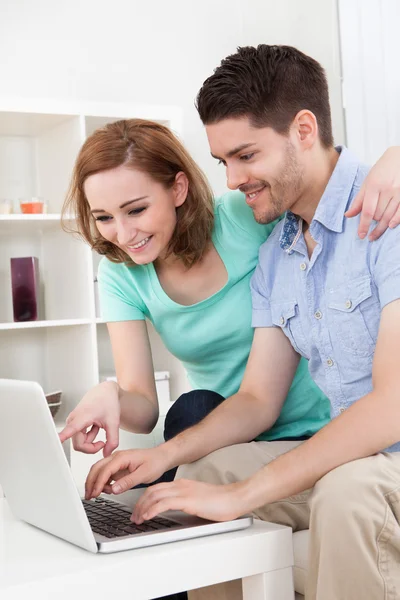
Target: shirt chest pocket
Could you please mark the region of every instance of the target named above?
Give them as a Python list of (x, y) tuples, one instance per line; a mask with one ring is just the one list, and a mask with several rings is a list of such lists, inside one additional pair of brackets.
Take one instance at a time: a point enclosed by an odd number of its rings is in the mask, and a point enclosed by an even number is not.
[(296, 300), (292, 300), (290, 301), (271, 301), (271, 316), (273, 324), (281, 328), (290, 341), (295, 350), (301, 355), (305, 356), (306, 341), (300, 319), (298, 304)]
[(373, 297), (371, 286), (371, 279), (367, 277), (362, 277), (351, 282), (347, 282), (339, 288), (329, 290), (328, 303), (330, 326), (329, 326), (331, 338), (336, 341), (341, 349), (354, 355), (367, 357), (374, 353), (376, 340), (373, 336), (375, 332), (371, 333), (369, 327), (374, 330), (374, 323), (379, 324), (380, 307), (377, 298)]

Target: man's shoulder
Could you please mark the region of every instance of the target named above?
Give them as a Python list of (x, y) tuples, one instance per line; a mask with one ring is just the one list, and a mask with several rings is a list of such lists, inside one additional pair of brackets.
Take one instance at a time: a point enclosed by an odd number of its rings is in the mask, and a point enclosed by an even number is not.
[(274, 227), (271, 233), (265, 242), (260, 246), (259, 255), (259, 262), (263, 264), (267, 262), (276, 262), (280, 258), (284, 258), (286, 254), (280, 245), (280, 240), (285, 221), (285, 218), (282, 218)]

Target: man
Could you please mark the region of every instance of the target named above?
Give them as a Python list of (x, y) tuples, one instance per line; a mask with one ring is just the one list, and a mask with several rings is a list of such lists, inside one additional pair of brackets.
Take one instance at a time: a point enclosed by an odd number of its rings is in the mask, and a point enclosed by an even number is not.
[[(321, 65), (292, 47), (262, 45), (257, 48), (243, 48), (225, 60), (199, 91), (198, 110), (206, 129), (212, 154), (226, 166), (229, 187), (243, 191), (256, 219), (264, 224), (289, 211), (260, 250), (260, 261), (252, 282), (254, 341), (241, 389), (199, 424), (153, 451), (150, 462), (139, 453), (128, 461), (123, 452), (94, 466), (87, 481), (88, 497), (124, 467), (133, 473), (113, 485), (115, 494), (136, 482), (155, 480), (166, 468), (189, 462), (177, 472), (181, 480), (148, 488), (133, 512), (137, 523), (167, 509), (179, 509), (211, 519), (226, 520), (251, 511), (261, 519), (288, 524), (295, 530), (310, 528), (311, 542), (307, 600), (374, 600), (400, 597), (400, 378), (397, 371), (400, 352), (400, 230), (389, 230), (372, 245), (357, 236), (358, 219), (348, 220), (344, 217), (367, 172), (345, 148), (335, 149), (333, 145), (327, 83)], [(278, 416), (301, 354), (307, 358), (312, 376), (331, 401), (331, 422), (306, 442), (249, 442), (263, 429), (263, 421)]]

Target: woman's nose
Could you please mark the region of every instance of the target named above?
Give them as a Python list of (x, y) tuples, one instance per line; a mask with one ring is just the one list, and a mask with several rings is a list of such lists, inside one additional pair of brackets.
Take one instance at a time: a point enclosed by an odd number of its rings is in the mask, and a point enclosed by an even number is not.
[(137, 234), (137, 230), (130, 225), (124, 222), (120, 222), (117, 226), (117, 240), (119, 245), (127, 245), (134, 240)]

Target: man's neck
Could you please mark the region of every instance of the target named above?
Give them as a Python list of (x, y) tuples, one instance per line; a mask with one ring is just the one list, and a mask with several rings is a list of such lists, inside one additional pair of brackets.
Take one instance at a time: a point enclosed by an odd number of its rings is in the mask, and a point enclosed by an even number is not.
[(340, 155), (334, 148), (317, 153), (309, 158), (309, 165), (306, 166), (303, 184), (303, 191), (294, 205), (290, 207), (290, 211), (301, 218), (309, 226), (315, 214), (318, 205), (336, 165)]

